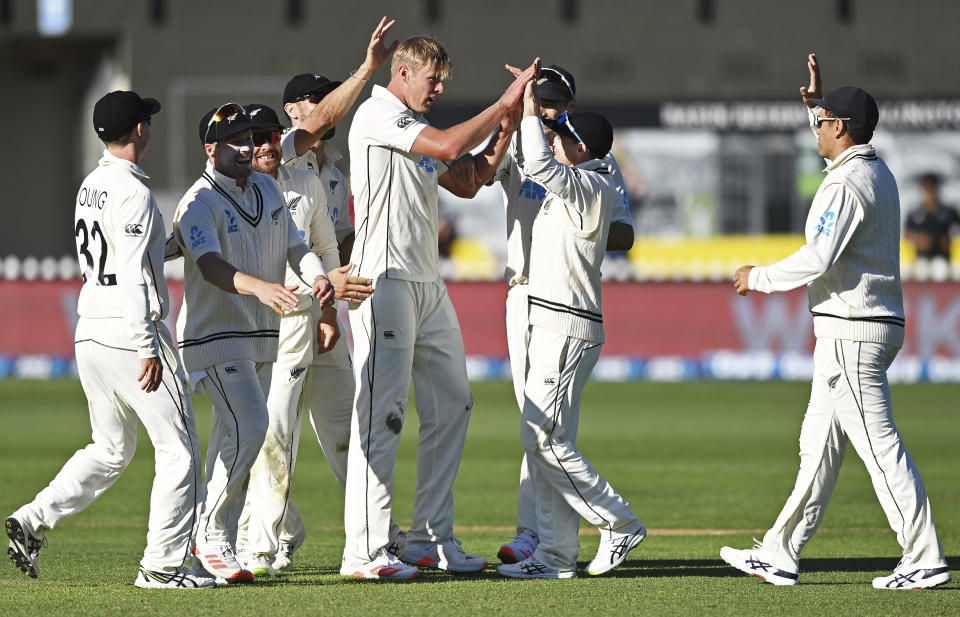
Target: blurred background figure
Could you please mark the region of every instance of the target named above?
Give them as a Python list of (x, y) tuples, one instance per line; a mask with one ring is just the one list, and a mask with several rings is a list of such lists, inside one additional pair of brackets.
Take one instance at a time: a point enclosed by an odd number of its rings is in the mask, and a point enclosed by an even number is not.
[(922, 202), (910, 212), (906, 221), (904, 238), (915, 246), (917, 259), (915, 266), (918, 278), (944, 279), (949, 272), (950, 253), (952, 236), (960, 223), (960, 216), (956, 209), (941, 202), (939, 193), (942, 182), (941, 177), (934, 173), (925, 173), (919, 179), (922, 191)]

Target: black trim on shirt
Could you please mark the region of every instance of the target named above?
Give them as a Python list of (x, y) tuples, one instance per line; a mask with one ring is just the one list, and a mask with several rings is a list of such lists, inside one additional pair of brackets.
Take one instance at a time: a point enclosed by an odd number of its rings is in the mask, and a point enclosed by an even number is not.
[(561, 313), (566, 313), (597, 323), (603, 323), (601, 314), (551, 301), (530, 295), (528, 299), (529, 306), (534, 306)]
[(811, 311), (812, 317), (827, 317), (844, 320), (845, 321), (859, 321), (883, 323), (905, 327), (905, 319), (894, 316), (860, 317), (841, 317), (830, 314)]
[(253, 227), (256, 227), (262, 219), (263, 209), (263, 197), (257, 184), (251, 180), (252, 188), (256, 197), (256, 211), (254, 215), (247, 213), (241, 205), (227, 191), (217, 184), (215, 180), (204, 170), (203, 176), (211, 185), (213, 189), (226, 198), (232, 203), (240, 216), (249, 224)]
[(188, 347), (200, 345), (219, 340), (231, 338), (279, 338), (279, 330), (257, 330), (248, 332), (230, 331), (219, 332), (204, 337), (192, 339), (185, 339), (178, 343), (178, 348), (182, 349)]

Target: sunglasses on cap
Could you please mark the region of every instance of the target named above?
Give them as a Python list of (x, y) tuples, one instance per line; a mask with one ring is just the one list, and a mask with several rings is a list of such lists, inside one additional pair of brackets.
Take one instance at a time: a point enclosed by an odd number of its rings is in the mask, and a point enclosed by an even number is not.
[(294, 98), (291, 102), (309, 101), (312, 104), (319, 104), (321, 100), (325, 97), (327, 93), (320, 94), (318, 93), (312, 93), (308, 94), (304, 94)]
[(259, 147), (266, 143), (275, 144), (279, 143), (282, 136), (282, 132), (278, 130), (268, 130), (264, 131), (257, 131), (253, 133), (253, 140), (254, 146)]
[(582, 137), (578, 133), (570, 121), (567, 112), (563, 112), (557, 119), (557, 124), (560, 126), (565, 126), (573, 135), (580, 143), (586, 145)]
[(849, 121), (853, 118), (845, 117), (824, 117), (814, 116), (813, 124), (815, 128), (820, 128), (821, 124), (824, 122), (834, 121), (838, 120)]
[(240, 117), (249, 121), (249, 117), (243, 107), (236, 103), (226, 103), (216, 110), (208, 122), (207, 129), (205, 135), (205, 141), (208, 142), (211, 136), (215, 138), (214, 141), (219, 141), (219, 127), (221, 122), (228, 121), (232, 121)]
[(564, 85), (569, 92), (571, 99), (575, 98), (572, 86), (562, 73), (550, 68), (540, 68), (540, 77), (545, 79), (551, 82)]

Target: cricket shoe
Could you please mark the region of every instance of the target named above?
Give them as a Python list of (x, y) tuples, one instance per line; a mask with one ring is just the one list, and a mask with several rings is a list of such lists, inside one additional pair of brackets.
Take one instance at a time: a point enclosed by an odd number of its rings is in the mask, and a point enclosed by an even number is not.
[(280, 542), (279, 546), (272, 565), (275, 572), (288, 572), (293, 570), (293, 556), (295, 552), (301, 544), (297, 542), (292, 543)]
[(755, 540), (754, 548), (746, 551), (724, 546), (720, 552), (721, 558), (731, 566), (743, 572), (760, 578), (770, 584), (781, 586), (793, 586), (798, 584), (798, 573), (781, 570), (771, 564), (771, 560), (766, 556), (761, 543)]
[(237, 560), (233, 548), (229, 545), (223, 545), (212, 547), (204, 547), (203, 551), (199, 546), (193, 550), (194, 557), (199, 560), (203, 568), (217, 579), (221, 579), (228, 584), (247, 583), (253, 581), (253, 573), (243, 568)]
[(899, 567), (891, 575), (874, 578), (872, 584), (875, 589), (893, 589), (897, 590), (930, 588), (947, 582), (951, 580), (951, 576), (946, 566), (930, 569), (903, 569)]
[(258, 554), (254, 554), (248, 553), (245, 559), (238, 560), (244, 570), (250, 571), (254, 577), (276, 577), (275, 569), (273, 565), (274, 561), (274, 557), (270, 555), (262, 553)]
[(527, 529), (523, 529), (509, 542), (502, 545), (499, 549), (497, 555), (503, 564), (513, 564), (528, 558), (532, 556), (539, 544), (539, 538), (537, 534)]
[(532, 556), (512, 564), (504, 564), (498, 567), (498, 572), (502, 575), (513, 578), (526, 579), (568, 579), (576, 577), (576, 571), (573, 569), (559, 569), (553, 568), (539, 561)]
[(373, 579), (393, 581), (411, 580), (418, 577), (420, 573), (417, 568), (404, 563), (385, 549), (380, 549), (372, 561), (355, 561), (349, 562), (344, 558), (340, 571), (341, 575), (354, 578)]
[(416, 542), (404, 541), (401, 547), (400, 558), (403, 562), (417, 566), (438, 569), (458, 573), (470, 573), (482, 571), (487, 567), (487, 561), (481, 557), (466, 553), (463, 549), (459, 540), (453, 536), (440, 543), (428, 542)]
[(593, 559), (587, 567), (587, 574), (594, 576), (603, 574), (622, 564), (626, 558), (627, 554), (643, 541), (647, 532), (642, 524), (637, 523), (632, 531), (624, 532), (612, 530), (601, 530), (601, 541)]
[(401, 551), (406, 539), (406, 532), (401, 530), (397, 534), (386, 547), (387, 552), (398, 558), (400, 558)]
[(23, 572), (33, 578), (37, 578), (39, 570), (38, 562), (39, 552), (47, 544), (43, 536), (38, 537), (28, 525), (15, 517), (11, 516), (5, 520), (5, 527), (9, 542), (8, 555), (11, 561)]
[(181, 570), (173, 572), (155, 571), (140, 567), (134, 585), (139, 588), (150, 589), (200, 589), (217, 588), (214, 577), (194, 575)]

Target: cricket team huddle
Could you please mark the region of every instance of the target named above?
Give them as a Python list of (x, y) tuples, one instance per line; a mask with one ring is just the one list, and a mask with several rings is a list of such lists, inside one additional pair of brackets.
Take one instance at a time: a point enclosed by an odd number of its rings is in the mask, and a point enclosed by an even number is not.
[[(524, 454), (520, 471), (516, 535), (499, 547), (499, 574), (517, 579), (576, 577), (581, 516), (599, 529), (601, 542), (585, 573), (595, 577), (620, 566), (648, 533), (628, 504), (576, 447), (581, 394), (604, 344), (600, 267), (606, 251), (628, 250), (635, 239), (622, 176), (612, 153), (613, 128), (601, 114), (577, 111), (575, 77), (561, 66), (507, 67), (514, 79), (494, 104), (469, 120), (440, 131), (423, 118), (444, 88), (452, 63), (440, 43), (424, 36), (384, 45), (393, 22), (383, 18), (374, 30), (361, 66), (340, 82), (315, 74), (298, 74), (288, 81), (282, 98), (290, 129), (270, 105), (225, 103), (203, 115), (197, 129), (208, 162), (179, 202), (169, 235), (140, 165), (161, 103), (126, 90), (107, 93), (94, 105), (93, 126), (106, 148), (77, 195), (74, 230), (83, 278), (75, 339), (77, 369), (88, 401), (93, 441), (73, 455), (47, 487), (6, 519), (10, 560), (34, 578), (46, 536), (62, 519), (85, 509), (117, 479), (134, 455), (138, 419), (155, 447), (156, 467), (144, 554), (134, 584), (143, 588), (194, 589), (249, 582), (293, 569), (295, 554), (306, 538), (304, 520), (289, 495), (303, 416), (308, 416), (333, 474), (344, 489), (344, 545), (341, 575), (397, 582), (417, 578), (424, 567), (466, 574), (487, 569), (487, 559), (467, 552), (453, 533), (453, 490), (473, 404), (460, 328), (438, 268), (438, 189), (471, 198), (484, 185), (501, 183), (507, 224), (506, 331)], [(951, 580), (922, 480), (893, 423), (886, 371), (903, 342), (904, 321), (899, 274), (899, 201), (895, 180), (869, 143), (879, 117), (875, 101), (860, 88), (844, 87), (823, 96), (816, 56), (809, 55), (810, 87), (800, 89), (828, 172), (811, 206), (803, 248), (767, 267), (743, 266), (733, 276), (736, 292), (776, 292), (807, 285), (816, 338), (811, 398), (800, 434), (801, 463), (796, 485), (773, 527), (751, 550), (721, 549), (722, 560), (776, 585), (797, 585), (800, 551), (816, 530), (831, 495), (848, 440), (864, 461), (904, 555), (894, 573), (872, 580), (877, 589), (929, 588)], [(411, 525), (404, 531), (392, 516), (394, 468), (412, 380), (418, 417), (417, 476)], [(357, 107), (349, 130), (350, 182), (333, 164), (341, 157), (328, 142), (374, 73), (389, 60), (390, 78)], [(183, 259), (184, 295), (175, 341), (163, 322), (170, 309), (163, 262)], [(190, 393), (206, 392), (213, 405), (213, 424), (203, 473)], [(354, 345), (352, 357), (340, 337), (336, 300), (347, 302)]]

